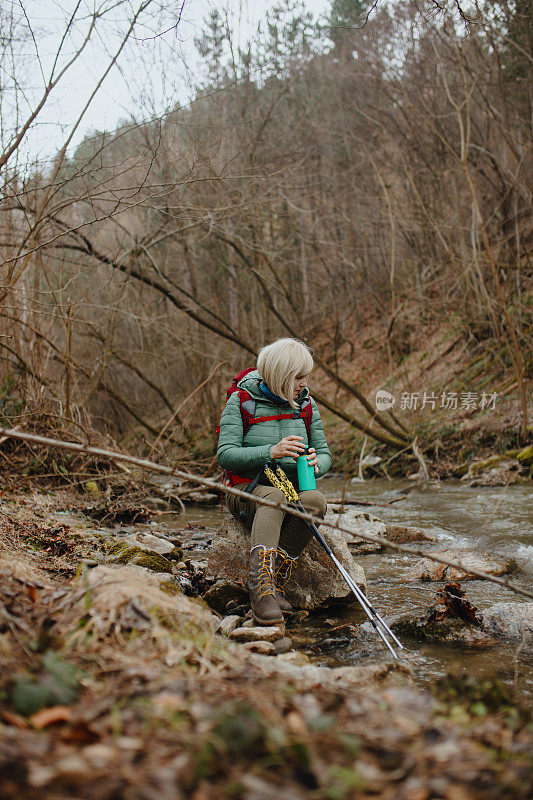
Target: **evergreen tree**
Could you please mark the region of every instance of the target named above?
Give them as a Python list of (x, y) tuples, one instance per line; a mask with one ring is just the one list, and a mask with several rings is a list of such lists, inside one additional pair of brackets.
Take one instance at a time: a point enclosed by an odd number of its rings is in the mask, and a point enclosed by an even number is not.
[(354, 49), (355, 33), (365, 22), (368, 3), (363, 0), (332, 0), (330, 13), (327, 19), (327, 34), (334, 45), (334, 53), (343, 58), (351, 58)]
[(222, 75), (223, 67), (222, 61), (224, 53), (224, 42), (226, 34), (219, 11), (217, 9), (213, 9), (204, 24), (204, 29), (201, 37), (196, 37), (194, 40), (195, 47), (204, 61), (207, 78), (208, 83), (213, 85), (218, 83)]

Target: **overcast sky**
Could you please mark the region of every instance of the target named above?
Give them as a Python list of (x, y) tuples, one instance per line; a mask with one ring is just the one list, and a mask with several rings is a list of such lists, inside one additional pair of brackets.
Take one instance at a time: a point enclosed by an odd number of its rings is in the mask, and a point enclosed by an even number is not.
[[(138, 119), (161, 113), (178, 102), (186, 102), (198, 80), (198, 55), (194, 46), (194, 38), (201, 35), (204, 21), (214, 7), (228, 14), (232, 25), (239, 33), (241, 41), (251, 38), (260, 22), (276, 4), (273, 0), (184, 0), (173, 0), (173, 9), (183, 8), (179, 26), (168, 30), (168, 20), (159, 20), (139, 28), (137, 37), (121, 54), (118, 65), (112, 69), (86, 114), (72, 142), (72, 149), (92, 130), (113, 129), (120, 121), (134, 116)], [(42, 163), (54, 155), (61, 146), (109, 61), (109, 55), (117, 49), (125, 24), (123, 6), (115, 17), (111, 16), (100, 28), (100, 33), (71, 68), (39, 116), (39, 123), (27, 144), (26, 153)], [(24, 45), (33, 92), (28, 97), (37, 97), (43, 85), (40, 67), (47, 78), (64, 29), (64, 19), (76, 8), (77, 0), (26, 0), (24, 5), (34, 33), (35, 43), (29, 39)], [(329, 10), (329, 0), (306, 0), (306, 8), (317, 18)], [(71, 50), (75, 41), (80, 41), (85, 29), (81, 22), (76, 36), (69, 45)], [(95, 0), (82, 0), (82, 7), (91, 10)], [(21, 0), (6, 0), (19, 8)], [(101, 0), (97, 5), (106, 5), (107, 0)]]

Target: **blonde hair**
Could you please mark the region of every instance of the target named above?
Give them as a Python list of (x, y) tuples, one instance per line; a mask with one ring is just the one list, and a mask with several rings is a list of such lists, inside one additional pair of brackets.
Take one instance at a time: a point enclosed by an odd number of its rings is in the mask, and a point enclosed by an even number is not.
[(257, 363), (257, 370), (272, 392), (287, 401), (295, 410), (297, 406), (292, 396), (294, 380), (299, 375), (308, 375), (313, 368), (314, 364), (312, 356), (307, 346), (299, 340), (288, 338), (282, 338), (262, 348), (258, 354)]

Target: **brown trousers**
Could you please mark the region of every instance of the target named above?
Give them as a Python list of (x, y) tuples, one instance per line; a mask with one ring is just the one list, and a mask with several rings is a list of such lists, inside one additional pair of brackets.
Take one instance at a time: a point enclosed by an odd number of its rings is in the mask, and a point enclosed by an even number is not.
[[(230, 513), (241, 522), (240, 515), (243, 510), (246, 514), (245, 527), (251, 531), (251, 549), (257, 545), (264, 545), (267, 549), (282, 548), (292, 558), (298, 557), (313, 536), (312, 532), (305, 522), (293, 516), (282, 510), (259, 505), (253, 502), (252, 497), (257, 496), (281, 503), (288, 503), (281, 490), (271, 486), (257, 485), (248, 501), (231, 495), (227, 496), (227, 502)], [(323, 494), (317, 490), (308, 490), (300, 493), (299, 498), (306, 511), (316, 516), (324, 518), (327, 508), (327, 501)]]

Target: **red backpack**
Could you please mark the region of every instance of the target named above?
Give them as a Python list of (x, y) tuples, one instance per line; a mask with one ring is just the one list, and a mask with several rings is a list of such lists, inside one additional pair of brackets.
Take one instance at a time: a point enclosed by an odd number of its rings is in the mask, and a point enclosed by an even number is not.
[[(252, 367), (242, 371), (235, 376), (227, 391), (226, 403), (234, 393), (238, 391), (240, 403), (240, 409), (243, 425), (243, 437), (245, 436), (251, 425), (273, 420), (294, 419), (302, 418), (304, 422), (307, 432), (308, 440), (310, 440), (310, 435), (312, 416), (312, 403), (308, 397), (302, 404), (300, 411), (293, 411), (281, 414), (267, 416), (255, 417), (256, 402), (247, 391), (238, 387), (239, 382), (249, 373), (256, 370)], [(251, 479), (247, 478), (231, 473), (227, 470), (224, 470), (225, 477), (230, 486), (249, 483)], [(220, 425), (217, 429), (217, 435), (220, 431)]]

